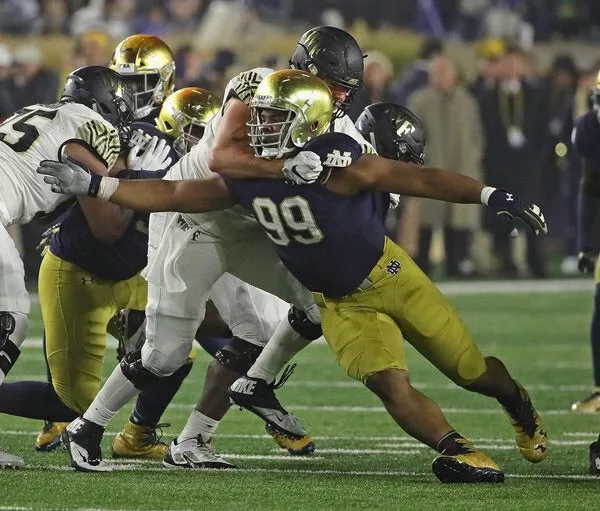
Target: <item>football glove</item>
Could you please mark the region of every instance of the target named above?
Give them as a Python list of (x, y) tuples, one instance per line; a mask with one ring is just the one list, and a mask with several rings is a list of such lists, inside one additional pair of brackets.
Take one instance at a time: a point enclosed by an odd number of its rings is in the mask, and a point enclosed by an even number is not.
[(286, 160), (282, 170), (284, 179), (292, 182), (296, 184), (307, 184), (314, 183), (321, 175), (323, 168), (319, 155), (311, 151), (302, 151), (295, 156)]
[(162, 170), (168, 168), (171, 162), (169, 155), (171, 148), (165, 139), (153, 135), (148, 142), (142, 145), (134, 145), (129, 151), (127, 157), (127, 165), (129, 169), (136, 170), (147, 170), (151, 171)]
[(48, 160), (42, 160), (36, 171), (39, 174), (44, 175), (44, 182), (50, 184), (52, 192), (71, 195), (87, 195), (91, 192), (92, 176), (88, 170), (76, 161), (70, 158), (66, 158), (64, 163), (58, 161)]
[[(527, 225), (535, 235), (546, 234), (548, 230), (543, 213), (537, 205), (531, 204), (525, 207), (516, 195), (504, 189), (495, 189), (489, 196), (486, 203), (501, 218), (514, 227), (518, 220)], [(516, 233), (514, 228), (510, 235), (515, 237)]]
[(596, 263), (597, 258), (598, 254), (590, 250), (581, 250), (578, 255), (578, 268), (581, 273), (590, 273), (594, 271)]

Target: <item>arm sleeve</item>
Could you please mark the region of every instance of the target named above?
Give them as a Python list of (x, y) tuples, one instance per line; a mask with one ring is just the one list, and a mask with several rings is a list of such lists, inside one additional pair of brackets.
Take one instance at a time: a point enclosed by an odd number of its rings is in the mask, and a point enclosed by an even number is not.
[(116, 129), (108, 124), (95, 120), (88, 120), (77, 129), (74, 140), (83, 144), (110, 169), (114, 164), (120, 152), (120, 142), (119, 135)]

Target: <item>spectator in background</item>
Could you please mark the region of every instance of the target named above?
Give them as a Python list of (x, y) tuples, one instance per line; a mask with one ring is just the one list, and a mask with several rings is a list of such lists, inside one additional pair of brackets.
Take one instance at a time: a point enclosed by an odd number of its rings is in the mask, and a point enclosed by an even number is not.
[(179, 35), (192, 34), (197, 30), (200, 21), (206, 9), (207, 5), (204, 0), (168, 0), (167, 9), (169, 15), (166, 29), (166, 33), (173, 35)]
[(289, 64), (287, 58), (283, 56), (274, 54), (270, 54), (262, 57), (260, 65), (262, 67), (270, 68), (276, 70), (281, 70), (289, 68)]
[(39, 6), (37, 0), (0, 0), (0, 33), (4, 34), (19, 35), (23, 35), (37, 32), (39, 25)]
[(231, 49), (221, 49), (216, 54), (207, 67), (203, 69), (200, 77), (185, 86), (193, 86), (203, 88), (215, 93), (219, 98), (223, 93), (224, 89), (229, 80), (228, 69), (236, 63), (237, 59), (236, 55)]
[(467, 41), (473, 41), (479, 38), (482, 34), (482, 20), (486, 10), (491, 6), (492, 0), (459, 0), (459, 6), (460, 14), (458, 22), (458, 30), (463, 39)]
[(563, 250), (566, 256), (576, 257), (577, 252), (575, 231), (572, 227), (576, 220), (576, 193), (579, 175), (573, 175), (570, 163), (571, 135), (573, 124), (574, 101), (578, 80), (578, 71), (572, 58), (568, 55), (557, 55), (543, 84), (543, 102), (546, 113), (546, 123), (542, 135), (542, 148), (541, 161), (543, 193), (544, 193), (543, 206), (548, 223), (554, 226), (552, 235), (561, 239)]
[(12, 66), (13, 58), (11, 53), (5, 45), (0, 44), (0, 122), (2, 121), (14, 113), (16, 109), (15, 106), (17, 101), (16, 96), (16, 90), (13, 78), (13, 70)]
[(166, 12), (161, 4), (153, 4), (148, 6), (146, 10), (138, 13), (132, 24), (132, 33), (138, 33), (149, 34), (161, 37), (166, 31), (168, 22)]
[(479, 71), (471, 87), (471, 90), (477, 98), (484, 96), (490, 91), (495, 89), (501, 74), (501, 58), (504, 52), (505, 46), (502, 40), (494, 39), (489, 39), (479, 42), (476, 46), (476, 50), (478, 57), (478, 61)]
[(406, 105), (411, 94), (417, 90), (427, 85), (428, 81), (428, 65), (430, 60), (442, 53), (443, 47), (443, 43), (437, 39), (426, 39), (423, 43), (419, 52), (418, 57), (412, 64), (396, 77), (390, 86), (390, 93), (393, 101), (401, 105)]
[(42, 55), (39, 48), (31, 44), (26, 44), (16, 48), (14, 54), (14, 60), (15, 72), (14, 79), (17, 90), (17, 109), (33, 104), (38, 103), (46, 104), (55, 102), (58, 90), (58, 76), (56, 72), (46, 68), (43, 64)]
[[(540, 203), (542, 186), (540, 162), (541, 146), (540, 142), (541, 126), (546, 126), (545, 107), (542, 101), (541, 91), (534, 81), (528, 79), (528, 63), (522, 51), (516, 48), (509, 48), (501, 60), (501, 79), (494, 89), (479, 97), (485, 143), (484, 158), (484, 181), (513, 191), (525, 200)], [(484, 214), (485, 223), (492, 237), (494, 254), (498, 259), (500, 275), (507, 277), (518, 276), (518, 269), (514, 261), (512, 251), (512, 241), (505, 226), (494, 217)], [(521, 235), (527, 236), (527, 262), (531, 275), (541, 279), (547, 275), (545, 256), (542, 249), (541, 241), (530, 232), (524, 231)]]
[(76, 39), (75, 53), (77, 61), (73, 68), (90, 65), (99, 65), (106, 66), (110, 59), (113, 49), (113, 43), (108, 34), (99, 30), (89, 30)]
[(43, 0), (41, 3), (42, 15), (41, 34), (70, 34), (69, 25), (70, 13), (66, 0)]
[(363, 85), (355, 94), (348, 114), (354, 122), (368, 104), (391, 100), (389, 89), (389, 83), (393, 75), (393, 66), (389, 58), (385, 55), (377, 51), (369, 51), (364, 61)]
[[(425, 163), (430, 166), (451, 169), (477, 179), (481, 179), (481, 163), (483, 144), (478, 105), (471, 93), (457, 83), (457, 72), (452, 60), (444, 56), (437, 56), (431, 60), (429, 67), (429, 84), (412, 95), (408, 107), (421, 119), (427, 134), (427, 148), (425, 154)], [(479, 227), (477, 206), (447, 203), (425, 199), (420, 201), (421, 207), (421, 226), (419, 236), (418, 250), (415, 260), (424, 272), (429, 273), (431, 269), (429, 255), (433, 230), (438, 227), (443, 228), (446, 266), (446, 272), (449, 277), (467, 276), (473, 273), (474, 269), (469, 253), (472, 232)]]
[(74, 13), (70, 25), (72, 34), (79, 35), (91, 29), (96, 29), (107, 33), (115, 40), (120, 40), (129, 35), (130, 35), (136, 7), (135, 0), (91, 0), (89, 5), (81, 8)]

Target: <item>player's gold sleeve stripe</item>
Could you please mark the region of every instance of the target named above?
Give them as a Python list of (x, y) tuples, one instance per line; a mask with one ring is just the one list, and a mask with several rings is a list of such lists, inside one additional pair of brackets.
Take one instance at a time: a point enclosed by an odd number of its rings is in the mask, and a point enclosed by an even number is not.
[(367, 142), (361, 142), (361, 149), (363, 154), (376, 154), (376, 152), (373, 146)]
[(94, 149), (98, 157), (100, 157), (109, 169), (113, 166), (120, 152), (120, 142), (118, 133), (116, 129), (96, 120), (90, 120), (78, 128), (75, 138), (81, 140)]

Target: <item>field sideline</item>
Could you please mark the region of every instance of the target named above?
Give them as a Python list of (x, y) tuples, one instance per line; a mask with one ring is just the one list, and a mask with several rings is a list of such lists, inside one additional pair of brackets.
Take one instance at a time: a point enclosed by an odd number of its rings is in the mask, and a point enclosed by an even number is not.
[[(600, 416), (569, 413), (570, 404), (590, 390), (592, 382), (588, 335), (593, 285), (588, 279), (541, 281), (444, 283), (442, 287), (465, 318), (484, 353), (498, 355), (529, 390), (546, 423), (551, 441), (548, 460), (533, 466), (521, 458), (513, 442), (511, 428), (494, 401), (458, 389), (408, 346), (407, 353), (413, 382), (442, 406), (452, 424), (495, 459), (508, 474), (505, 485), (441, 485), (430, 472), (430, 463), (436, 454), (399, 430), (370, 393), (344, 375), (336, 365), (325, 343), (316, 343), (297, 357), (298, 366), (292, 379), (278, 392), (282, 402), (299, 415), (315, 439), (317, 451), (311, 458), (292, 458), (275, 446), (253, 415), (233, 409), (221, 423), (214, 447), (239, 466), (238, 471), (170, 471), (153, 462), (115, 461), (115, 472), (107, 474), (77, 474), (70, 469), (65, 451), (41, 455), (32, 449), (40, 423), (0, 415), (0, 448), (24, 456), (29, 467), (18, 471), (0, 471), (0, 510), (161, 510), (180, 511), (212, 507), (223, 509), (434, 509), (583, 509), (597, 502), (600, 480), (587, 474), (588, 445), (600, 433)], [(180, 431), (202, 385), (207, 358), (203, 354), (163, 419), (172, 425), (164, 431), (167, 442)], [(10, 380), (43, 378), (45, 373), (38, 340), (41, 335), (39, 312), (34, 306), (30, 339)], [(129, 410), (124, 411), (109, 425), (103, 445), (105, 457), (110, 458), (110, 441), (126, 421)], [(116, 362), (114, 350), (108, 349), (105, 370), (107, 375)]]

